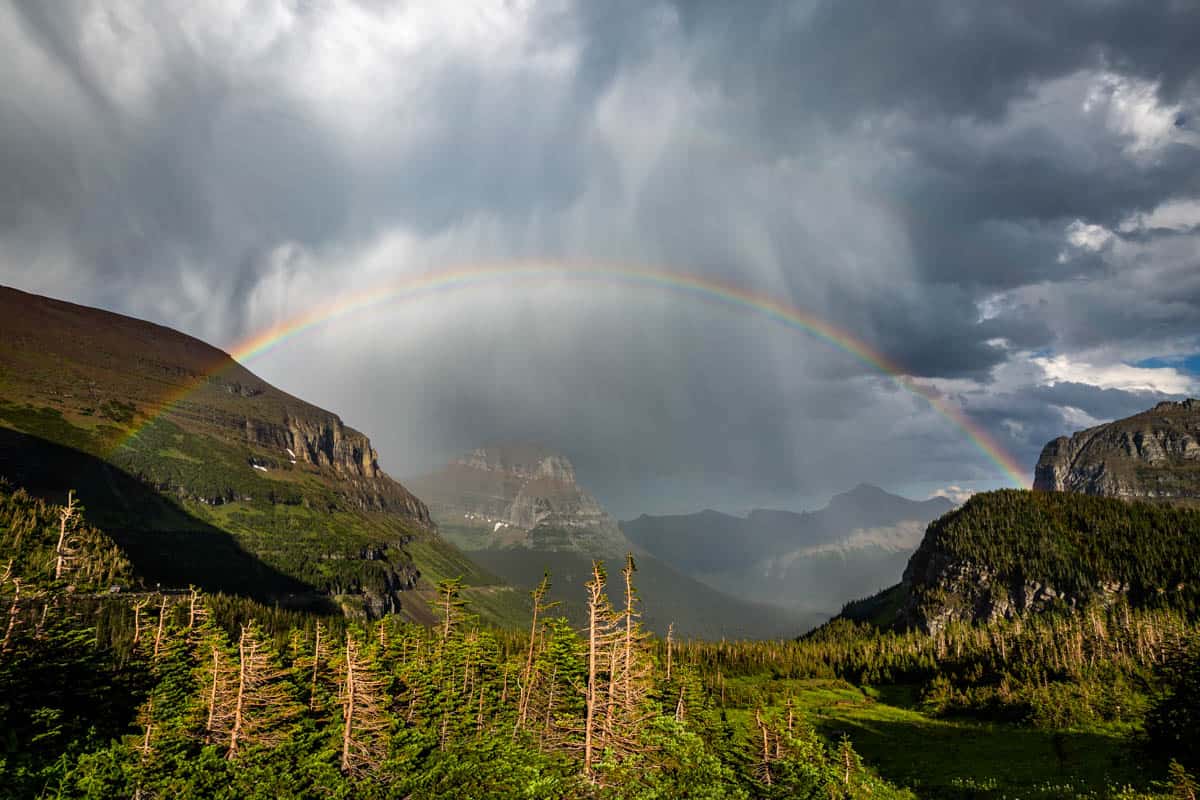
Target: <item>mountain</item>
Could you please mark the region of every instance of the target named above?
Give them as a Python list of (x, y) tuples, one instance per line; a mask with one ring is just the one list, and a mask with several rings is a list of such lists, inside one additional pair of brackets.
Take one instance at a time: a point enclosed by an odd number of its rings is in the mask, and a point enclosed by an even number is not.
[(1108, 605), (1122, 597), (1135, 607), (1169, 606), (1194, 612), (1200, 608), (1200, 510), (1077, 494), (1002, 490), (974, 495), (963, 507), (934, 521), (904, 571), (901, 584), (866, 600), (848, 605), (842, 615), (891, 627), (915, 628), (935, 633), (953, 622), (987, 623), (1055, 609), (1072, 610), (1095, 604)]
[(819, 622), (819, 618), (737, 598), (693, 578), (668, 557), (660, 557), (630, 541), (597, 500), (578, 484), (573, 466), (567, 458), (540, 445), (521, 443), (482, 447), (434, 472), (405, 482), (429, 502), (432, 516), (445, 536), (468, 553), (473, 560), (515, 586), (532, 589), (549, 570), (552, 583), (550, 599), (559, 603), (559, 610), (578, 625), (584, 621), (583, 593), (593, 559), (604, 561), (610, 573), (616, 575), (626, 552), (635, 552), (638, 571), (637, 585), (644, 601), (646, 625), (662, 635), (673, 622), (677, 635), (701, 637), (764, 638), (788, 635)]
[(535, 444), (516, 443), (479, 448), (434, 473), (409, 480), (416, 491), (428, 499), (438, 519), (451, 538), (467, 549), (514, 546), (533, 547), (544, 550), (569, 550), (602, 555), (622, 555), (629, 546), (613, 519), (602, 509), (597, 500), (578, 485), (573, 465), (564, 457)]
[(217, 348), (174, 330), (125, 316), (0, 287), (0, 462), (0, 475), (40, 496), (62, 501), (67, 489), (76, 489), (91, 518), (129, 554), (135, 574), (144, 582), (251, 594), (265, 601), (341, 609), (374, 615), (398, 611), (417, 619), (429, 618), (430, 581), (441, 575), (463, 574), (495, 600), (496, 584), (437, 534), (425, 503), (383, 471), (369, 439), (333, 414), (273, 387)]
[(916, 502), (864, 484), (834, 497), (825, 508), (810, 513), (755, 509), (743, 518), (708, 510), (688, 515), (644, 516), (621, 524), (625, 534), (638, 546), (696, 579), (746, 600), (802, 610), (810, 614), (829, 616), (848, 601), (893, 583), (919, 542), (927, 522), (954, 508), (945, 497)]
[(1200, 506), (1200, 400), (1189, 399), (1179, 402), (1164, 402), (1147, 411), (1054, 440), (1045, 446), (1036, 466), (1034, 488), (1043, 491), (1066, 491), (1125, 498), (1138, 498)]

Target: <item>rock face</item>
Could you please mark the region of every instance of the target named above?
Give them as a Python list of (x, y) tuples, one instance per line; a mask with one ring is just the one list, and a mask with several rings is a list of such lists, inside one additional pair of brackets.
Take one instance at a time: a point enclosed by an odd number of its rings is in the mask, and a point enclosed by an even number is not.
[(1045, 446), (1036, 467), (1034, 489), (1044, 491), (1065, 491), (1125, 498), (1136, 498), (1200, 506), (1200, 400), (1188, 399), (1180, 402), (1164, 402), (1145, 412), (1054, 440)]
[(407, 481), (428, 501), (435, 517), (453, 539), (455, 528), (464, 539), (459, 544), (470, 549), (517, 546), (546, 550), (567, 550), (598, 554), (618, 554), (629, 546), (613, 519), (605, 512), (596, 499), (578, 485), (571, 461), (538, 445), (512, 444), (479, 448), (437, 472)]
[(1019, 572), (1002, 573), (981, 563), (957, 557), (925, 544), (913, 555), (903, 575), (902, 585), (909, 589), (898, 612), (898, 621), (903, 628), (914, 628), (935, 634), (954, 622), (985, 624), (1022, 617), (1056, 608), (1072, 609), (1089, 602), (1111, 603), (1128, 591), (1128, 585), (1112, 581), (1098, 581), (1086, 598), (1028, 578)]
[[(154, 525), (205, 533), (187, 539), (189, 549), (162, 552), (148, 545), (137, 568), (147, 571), (163, 556), (185, 563), (174, 579), (201, 584), (237, 578), (242, 586), (265, 582), (262, 599), (271, 602), (306, 592), (348, 597), (370, 615), (400, 609), (400, 594), (413, 589), (421, 574), (406, 546), (417, 537), (432, 536), (434, 528), (427, 505), (382, 470), (369, 439), (334, 414), (272, 386), (219, 349), (184, 333), (134, 318), (0, 287), (0, 428), (30, 451), (7, 454), (9, 463), (37, 462), (35, 448), (64, 447), (106, 464), (155, 493), (185, 501), (179, 516), (156, 517), (126, 506), (127, 492), (104, 492), (105, 481), (95, 482), (87, 502), (118, 529), (149, 530), (128, 536), (133, 544), (158, 538)], [(209, 556), (231, 539), (238, 540), (237, 565)], [(238, 501), (235, 524), (224, 513), (209, 517), (206, 508)], [(77, 481), (77, 476), (64, 472), (53, 480)], [(285, 524), (297, 505), (307, 508)], [(186, 507), (194, 501), (204, 513)]]
[(246, 418), (244, 422), (247, 443), (280, 452), (282, 456), (301, 464), (306, 464), (333, 475), (343, 495), (362, 510), (401, 513), (428, 527), (433, 523), (425, 504), (380, 468), (377, 454), (366, 435), (344, 425), (340, 418), (327, 412), (301, 416), (285, 411), (282, 422), (274, 423)]

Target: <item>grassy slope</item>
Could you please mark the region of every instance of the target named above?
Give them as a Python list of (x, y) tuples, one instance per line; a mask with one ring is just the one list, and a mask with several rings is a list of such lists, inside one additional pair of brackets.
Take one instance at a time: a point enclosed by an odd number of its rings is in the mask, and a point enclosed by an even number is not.
[[(364, 511), (334, 473), (249, 444), (237, 426), (240, 420), (278, 420), (289, 415), (320, 419), (331, 415), (268, 386), (219, 351), (176, 332), (131, 319), (0, 289), (0, 331), (7, 346), (0, 351), (0, 475), (60, 503), (69, 487), (78, 490), (92, 520), (128, 550), (136, 573), (151, 584), (188, 585), (253, 595), (262, 600), (320, 605), (319, 592), (338, 593), (386, 583), (388, 569), (420, 571), (417, 590), (401, 601), (402, 611), (417, 620), (430, 616), (424, 600), (438, 576), (460, 576), (477, 585), (483, 619), (496, 624), (517, 624), (521, 605), (454, 548), (400, 513)], [(364, 548), (388, 544), (387, 563), (363, 558)], [(224, 364), (216, 379), (205, 378), (214, 364)], [(184, 402), (163, 405), (186, 390)], [(268, 473), (253, 468), (250, 462), (270, 465)], [(200, 498), (233, 500), (218, 506)]]
[[(279, 469), (265, 479), (248, 465), (245, 453), (224, 442), (187, 431), (160, 419), (130, 446), (101, 459), (106, 437), (51, 408), (20, 406), (0, 400), (0, 473), (37, 493), (60, 502), (66, 488), (76, 488), (98, 526), (111, 532), (132, 558), (136, 573), (149, 583), (185, 586), (192, 582), (202, 587), (309, 606), (322, 604), (316, 592), (339, 593), (353, 585), (371, 582), (379, 564), (356, 558), (363, 547), (411, 538), (402, 555), (392, 552), (392, 563), (411, 560), (422, 576), (415, 591), (402, 598), (402, 612), (419, 622), (431, 619), (427, 604), (437, 579), (462, 576), (473, 611), (488, 623), (519, 626), (525, 615), (526, 598), (477, 566), (446, 540), (414, 529), (397, 515), (359, 510), (339, 502), (325, 482), (296, 468), (290, 475)], [(213, 506), (168, 492), (165, 497), (152, 491), (145, 483), (175, 483), (183, 479), (231, 487), (251, 498)], [(128, 473), (136, 468), (140, 480)]]
[(781, 710), (789, 695), (818, 731), (836, 741), (842, 734), (849, 736), (864, 761), (887, 780), (912, 789), (920, 798), (1043, 798), (1108, 797), (1111, 789), (1129, 785), (1144, 787), (1163, 774), (1162, 765), (1145, 765), (1143, 755), (1131, 748), (1125, 731), (1105, 730), (1051, 731), (1013, 725), (930, 718), (914, 707), (913, 692), (906, 687), (858, 688), (837, 680), (788, 680), (760, 676), (728, 679), (726, 687), (730, 718), (748, 728), (756, 705), (761, 702), (768, 709)]

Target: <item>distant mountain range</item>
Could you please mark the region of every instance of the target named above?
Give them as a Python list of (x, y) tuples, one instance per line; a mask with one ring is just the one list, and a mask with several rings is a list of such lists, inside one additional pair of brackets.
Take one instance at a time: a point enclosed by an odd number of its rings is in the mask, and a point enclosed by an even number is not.
[(626, 551), (635, 553), (639, 573), (637, 580), (648, 626), (662, 634), (672, 622), (680, 636), (761, 638), (792, 635), (819, 622), (821, 618), (762, 603), (747, 602), (690, 577), (673, 559), (649, 552), (630, 540), (590, 494), (578, 484), (573, 466), (567, 458), (539, 445), (524, 443), (482, 447), (430, 474), (409, 479), (405, 482), (427, 500), (442, 533), (479, 563), (516, 586), (532, 589), (548, 570), (552, 580), (551, 598), (561, 603), (560, 609), (579, 623), (583, 618), (583, 585), (589, 578), (592, 559), (604, 560), (614, 575)]
[(212, 346), (177, 331), (124, 316), (0, 287), (0, 477), (60, 503), (75, 488), (93, 523), (107, 531), (129, 556), (135, 576), (151, 585), (186, 588), (190, 584), (291, 606), (338, 608), (357, 614), (401, 613), (419, 620), (430, 620), (431, 582), (441, 575), (464, 575), (495, 610), (506, 603), (519, 610), (521, 599), (480, 570), (435, 532), (426, 504), (380, 469), (371, 441), (330, 412), (278, 390)]
[(893, 583), (920, 542), (927, 523), (954, 508), (952, 501), (939, 497), (919, 502), (888, 493), (877, 487), (864, 484), (833, 498), (825, 508), (811, 512), (755, 510), (743, 518), (708, 510), (688, 515), (644, 516), (621, 524), (622, 529), (634, 544), (700, 581), (751, 602), (769, 603), (817, 616), (834, 614), (847, 601), (863, 597)]

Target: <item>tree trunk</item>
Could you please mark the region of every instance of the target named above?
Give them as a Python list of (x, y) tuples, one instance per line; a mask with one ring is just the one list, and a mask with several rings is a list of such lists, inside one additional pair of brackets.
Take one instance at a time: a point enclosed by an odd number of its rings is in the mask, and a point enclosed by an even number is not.
[(156, 660), (159, 655), (163, 637), (167, 603), (167, 599), (166, 595), (162, 595), (158, 621), (154, 645), (153, 656)]
[(230, 760), (236, 756), (240, 737), (244, 721), (244, 708), (246, 685), (246, 678), (247, 656), (245, 649), (246, 630), (243, 626), (239, 643), (239, 681), (232, 729), (230, 736), (230, 745), (226, 755)]
[(352, 737), (352, 730), (355, 708), (355, 657), (350, 636), (347, 633), (346, 648), (346, 679), (345, 690), (343, 743), (341, 768), (343, 772), (348, 772), (351, 767), (350, 757)]
[(10, 606), (5, 635), (2, 644), (0, 644), (0, 653), (6, 653), (10, 646), (11, 639), (19, 614), (19, 606), (21, 587), (21, 583), (19, 578), (14, 578), (13, 581), (15, 589), (14, 597)]
[(75, 511), (74, 491), (70, 490), (68, 497), (68, 503), (60, 512), (60, 532), (56, 548), (55, 580), (60, 581), (66, 561), (66, 536), (67, 526)]

